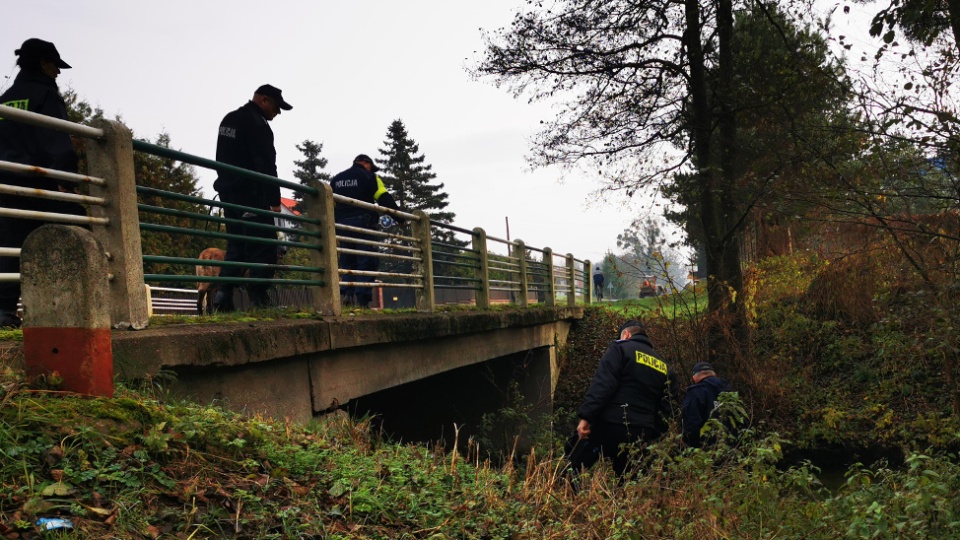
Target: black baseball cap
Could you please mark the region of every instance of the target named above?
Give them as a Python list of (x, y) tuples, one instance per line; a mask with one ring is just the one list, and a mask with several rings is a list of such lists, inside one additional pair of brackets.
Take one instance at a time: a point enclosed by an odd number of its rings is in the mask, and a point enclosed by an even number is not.
[(58, 68), (68, 69), (72, 67), (69, 64), (62, 60), (58, 51), (53, 43), (36, 38), (29, 38), (22, 44), (20, 48), (14, 51), (15, 55), (28, 59), (53, 60)]
[(705, 362), (700, 362), (693, 366), (692, 374), (695, 375), (698, 373), (705, 371), (714, 371), (713, 367), (709, 363)]
[(618, 332), (621, 333), (628, 328), (633, 327), (639, 327), (642, 334), (646, 335), (645, 327), (641, 321), (633, 319), (625, 322), (619, 327)]
[(255, 93), (265, 95), (274, 99), (282, 110), (291, 110), (292, 106), (283, 99), (281, 90), (269, 84), (265, 84), (258, 88)]
[(371, 165), (371, 172), (375, 172), (379, 171), (379, 169), (374, 162), (368, 155), (364, 154), (360, 154), (354, 159), (354, 163), (367, 163)]

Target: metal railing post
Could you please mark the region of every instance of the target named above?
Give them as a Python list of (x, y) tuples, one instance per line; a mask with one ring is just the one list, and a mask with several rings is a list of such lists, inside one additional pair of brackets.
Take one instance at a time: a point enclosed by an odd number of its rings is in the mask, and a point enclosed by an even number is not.
[(594, 303), (596, 299), (594, 297), (594, 287), (591, 261), (585, 260), (583, 265), (584, 271), (585, 289), (585, 301), (587, 305)]
[(569, 284), (570, 284), (567, 296), (567, 304), (572, 307), (576, 305), (576, 284), (575, 259), (572, 254), (568, 253), (566, 256), (566, 260), (567, 272), (569, 276)]
[(435, 297), (430, 222), (429, 215), (421, 210), (416, 210), (412, 213), (419, 218), (412, 223), (413, 236), (419, 240), (421, 251), (421, 259), (414, 264), (414, 274), (422, 275), (422, 288), (417, 290), (416, 297), (416, 310), (433, 312), (435, 308)]
[(520, 288), (518, 305), (524, 308), (528, 306), (528, 292), (529, 288), (528, 284), (527, 267), (527, 263), (525, 255), (526, 250), (524, 242), (518, 239), (514, 242), (513, 257), (518, 260), (519, 268), (519, 288)]
[(318, 313), (325, 315), (339, 316), (342, 311), (339, 282), (338, 258), (336, 248), (336, 238), (333, 193), (330, 185), (325, 182), (313, 180), (308, 184), (317, 189), (317, 194), (304, 193), (302, 201), (304, 209), (308, 217), (320, 221), (319, 225), (306, 223), (302, 226), (307, 230), (320, 232), (320, 237), (315, 240), (321, 249), (311, 250), (309, 254), (312, 265), (323, 269), (322, 278), (325, 285), (310, 287), (313, 306)]
[(104, 137), (98, 140), (85, 140), (88, 175), (103, 178), (105, 186), (90, 185), (91, 195), (106, 199), (105, 206), (91, 206), (90, 216), (107, 218), (109, 222), (105, 225), (92, 224), (91, 231), (107, 253), (110, 278), (110, 299), (111, 325), (115, 328), (127, 328), (142, 329), (148, 325), (149, 317), (144, 279), (131, 132), (121, 123), (108, 120), (99, 120), (93, 123), (103, 131)]
[(482, 309), (490, 308), (489, 256), (487, 249), (487, 242), (485, 230), (478, 227), (473, 229), (472, 236), (472, 248), (478, 252), (479, 260), (479, 266), (475, 273), (475, 277), (479, 280), (480, 289), (476, 291), (476, 306)]
[(545, 300), (545, 306), (552, 307), (556, 305), (555, 298), (556, 293), (555, 278), (555, 272), (553, 262), (553, 253), (551, 248), (547, 247), (543, 249), (543, 261), (546, 263), (547, 273), (546, 279), (547, 283), (547, 288)]

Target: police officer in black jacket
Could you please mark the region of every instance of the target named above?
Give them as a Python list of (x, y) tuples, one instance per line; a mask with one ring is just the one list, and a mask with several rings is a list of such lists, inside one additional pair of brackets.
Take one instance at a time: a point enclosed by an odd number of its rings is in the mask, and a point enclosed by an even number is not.
[[(225, 116), (219, 127), (216, 157), (217, 161), (271, 176), (277, 177), (276, 154), (273, 133), (268, 123), (284, 110), (291, 110), (292, 106), (283, 99), (281, 90), (267, 83), (259, 87), (248, 103)], [(224, 217), (241, 223), (231, 222), (226, 225), (226, 232), (230, 234), (269, 239), (277, 239), (277, 231), (255, 226), (256, 224), (275, 225), (274, 216), (253, 210), (280, 212), (280, 187), (226, 172), (220, 172), (214, 186), (223, 202), (245, 206), (251, 210), (224, 208)], [(242, 239), (228, 239), (225, 261), (277, 264), (277, 245)], [(234, 310), (233, 295), (234, 284), (224, 283), (214, 297), (214, 308), (223, 311)], [(250, 283), (246, 288), (253, 306), (261, 307), (269, 304), (268, 284)], [(249, 270), (249, 277), (269, 279), (274, 276), (275, 269), (254, 268)], [(220, 277), (242, 277), (244, 268), (223, 267)]]
[[(333, 193), (368, 203), (380, 205), (395, 210), (399, 208), (392, 196), (386, 189), (381, 179), (375, 173), (379, 170), (370, 157), (361, 153), (354, 159), (352, 167), (334, 176), (330, 181)], [(375, 211), (348, 204), (337, 202), (335, 206), (335, 223), (365, 229), (375, 229), (379, 215)], [(380, 259), (374, 256), (349, 253), (340, 253), (338, 262), (340, 269), (364, 271), (378, 271)], [(345, 304), (366, 307), (372, 299), (372, 289), (366, 286), (348, 287), (341, 287), (341, 298)], [(356, 282), (369, 283), (373, 281), (373, 276), (346, 274), (341, 279)], [(358, 231), (338, 231), (338, 235), (370, 240), (375, 239)], [(371, 247), (367, 245), (343, 242), (341, 248), (365, 251), (372, 251)]]
[(601, 359), (582, 405), (578, 410), (580, 420), (577, 430), (580, 439), (589, 439), (589, 445), (596, 451), (580, 453), (582, 461), (572, 463), (575, 469), (591, 466), (599, 456), (612, 459), (614, 470), (619, 478), (624, 475), (630, 458), (629, 451), (621, 448), (624, 443), (651, 442), (667, 430), (666, 419), (672, 415), (672, 404), (677, 394), (677, 381), (668, 366), (655, 352), (641, 322), (632, 319), (620, 326), (620, 339), (611, 344)]
[(704, 361), (693, 366), (692, 377), (694, 384), (688, 387), (681, 405), (683, 440), (687, 445), (697, 448), (704, 442), (701, 437), (701, 430), (717, 407), (719, 394), (731, 391), (731, 385), (723, 379), (717, 376), (712, 366)]
[[(60, 70), (72, 67), (64, 61), (53, 43), (30, 37), (15, 52), (20, 70), (12, 86), (0, 96), (0, 104), (41, 114), (63, 120), (67, 120), (67, 109), (55, 83)], [(76, 173), (78, 158), (73, 149), (70, 136), (62, 131), (33, 126), (9, 119), (0, 119), (0, 160)], [(54, 213), (84, 215), (84, 208), (77, 203), (38, 198), (7, 195), (0, 195), (0, 207)], [(47, 222), (42, 221), (0, 216), (0, 247), (19, 248), (30, 233)], [(0, 327), (16, 327), (21, 324), (16, 314), (20, 293), (20, 282), (0, 282)], [(75, 185), (63, 183), (44, 176), (24, 176), (0, 172), (0, 184), (28, 187), (49, 191), (71, 192), (75, 190)], [(19, 273), (19, 259), (14, 257), (0, 257), (0, 273)]]

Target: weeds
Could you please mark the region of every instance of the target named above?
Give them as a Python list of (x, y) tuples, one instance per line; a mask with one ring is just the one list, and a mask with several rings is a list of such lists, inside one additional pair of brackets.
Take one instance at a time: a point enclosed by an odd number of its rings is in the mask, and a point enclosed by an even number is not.
[[(0, 412), (0, 535), (39, 539), (35, 523), (39, 516), (70, 518), (76, 528), (42, 538), (498, 538), (649, 538), (702, 539), (725, 538), (861, 538), (884, 530), (880, 538), (952, 538), (959, 509), (960, 471), (950, 455), (912, 454), (905, 469), (851, 470), (846, 487), (830, 496), (817, 481), (815, 468), (808, 464), (785, 468), (780, 465), (785, 441), (776, 434), (745, 426), (729, 439), (723, 420), (708, 425), (718, 443), (703, 450), (683, 449), (676, 428), (642, 454), (642, 472), (622, 486), (603, 463), (583, 475), (579, 494), (569, 488), (564, 460), (549, 447), (535, 447), (518, 468), (512, 460), (499, 469), (483, 458), (475, 444), (462, 456), (432, 446), (391, 444), (380, 439), (365, 418), (357, 422), (335, 414), (302, 427), (261, 418), (248, 418), (213, 407), (178, 402), (162, 403), (152, 397), (122, 388), (114, 400), (33, 391), (19, 386), (11, 390)], [(736, 418), (743, 419), (743, 405), (735, 401), (725, 404)]]

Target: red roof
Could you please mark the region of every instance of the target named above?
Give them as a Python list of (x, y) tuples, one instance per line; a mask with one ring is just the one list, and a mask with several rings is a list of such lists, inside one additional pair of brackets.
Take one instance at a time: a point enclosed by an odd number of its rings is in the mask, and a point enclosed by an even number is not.
[(281, 204), (288, 209), (295, 215), (300, 215), (299, 211), (294, 210), (294, 206), (296, 205), (296, 201), (292, 199), (286, 198), (281, 197)]

